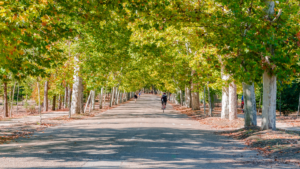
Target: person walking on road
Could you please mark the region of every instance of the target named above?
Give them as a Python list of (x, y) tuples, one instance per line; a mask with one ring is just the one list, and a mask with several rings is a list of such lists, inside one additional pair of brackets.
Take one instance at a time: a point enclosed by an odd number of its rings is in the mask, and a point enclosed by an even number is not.
[(167, 101), (167, 97), (166, 93), (163, 93), (162, 98), (161, 96), (162, 105), (162, 109), (165, 109), (166, 107)]
[(134, 96), (135, 102), (135, 104), (138, 97), (136, 94)]
[(141, 92), (139, 92), (139, 99), (141, 95)]
[(244, 112), (244, 96), (242, 94), (241, 101), (241, 107), (243, 114)]

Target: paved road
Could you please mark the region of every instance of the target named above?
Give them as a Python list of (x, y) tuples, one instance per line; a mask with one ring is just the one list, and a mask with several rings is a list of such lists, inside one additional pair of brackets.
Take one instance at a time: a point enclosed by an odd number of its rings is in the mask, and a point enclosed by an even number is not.
[(225, 137), (213, 135), (211, 131), (185, 116), (174, 110), (168, 105), (164, 115), (160, 109), (160, 102), (158, 96), (146, 95), (142, 95), (142, 98), (138, 99), (137, 103), (131, 102), (110, 110), (96, 117), (88, 119), (73, 121), (60, 126), (50, 128), (31, 137), (19, 139), (17, 143), (13, 143), (0, 145), (0, 168), (84, 168), (99, 168), (103, 169), (122, 168), (217, 168), (277, 168), (294, 168), (287, 165), (281, 165), (277, 166), (264, 162), (265, 159), (258, 155), (256, 151), (243, 150), (244, 146), (240, 143)]

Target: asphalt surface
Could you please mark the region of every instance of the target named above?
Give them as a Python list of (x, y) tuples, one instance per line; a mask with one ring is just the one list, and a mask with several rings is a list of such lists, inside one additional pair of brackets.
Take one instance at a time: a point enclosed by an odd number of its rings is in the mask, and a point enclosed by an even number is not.
[(213, 131), (186, 116), (172, 109), (168, 104), (164, 114), (161, 109), (160, 99), (156, 96), (150, 95), (142, 95), (135, 104), (134, 101), (128, 103), (107, 111), (96, 117), (83, 120), (78, 120), (67, 123), (63, 125), (49, 128), (28, 138), (17, 139), (17, 143), (13, 143), (0, 145), (0, 168), (70, 168), (74, 169), (97, 168), (103, 169), (122, 168), (212, 168), (223, 169), (236, 168), (297, 168), (287, 164), (279, 164), (269, 163), (268, 160), (262, 157), (255, 151), (245, 150), (243, 144), (223, 136), (214, 135)]

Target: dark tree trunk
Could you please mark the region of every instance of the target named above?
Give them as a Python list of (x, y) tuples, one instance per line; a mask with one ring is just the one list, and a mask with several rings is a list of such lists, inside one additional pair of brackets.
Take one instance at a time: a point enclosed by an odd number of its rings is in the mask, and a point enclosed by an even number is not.
[(8, 117), (9, 116), (8, 111), (8, 106), (7, 91), (7, 82), (4, 82), (4, 117)]
[(45, 82), (44, 91), (44, 110), (45, 112), (48, 111), (48, 81)]
[(54, 95), (53, 98), (52, 106), (52, 110), (55, 111), (56, 103), (56, 95)]
[(65, 90), (64, 103), (64, 108), (68, 108), (68, 88), (66, 84)]
[(59, 102), (58, 109), (61, 109), (62, 103), (62, 98), (60, 94), (59, 97)]

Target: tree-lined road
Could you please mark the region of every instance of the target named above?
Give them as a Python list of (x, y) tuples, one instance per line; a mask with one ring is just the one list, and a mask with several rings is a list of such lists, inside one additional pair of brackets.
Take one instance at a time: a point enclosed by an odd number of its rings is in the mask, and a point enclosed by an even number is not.
[[(164, 114), (161, 109), (160, 100), (157, 96), (149, 95), (143, 95), (135, 102), (131, 101), (116, 108), (107, 111), (97, 117), (81, 120), (73, 121), (60, 126), (49, 128), (43, 132), (36, 133), (29, 138), (18, 139), (17, 143), (13, 143), (0, 145), (0, 168), (104, 168), (195, 168), (270, 168), (293, 168), (292, 166), (286, 165), (276, 166), (271, 164), (265, 163), (263, 158), (255, 151), (243, 150), (245, 145), (225, 137), (215, 135), (197, 122), (178, 112), (172, 109), (168, 104)], [(257, 159), (261, 162), (256, 163)]]

